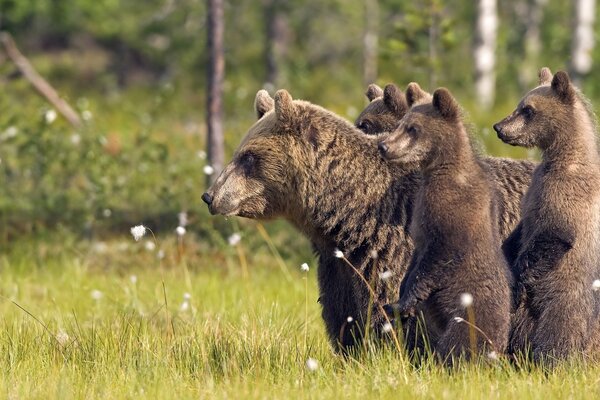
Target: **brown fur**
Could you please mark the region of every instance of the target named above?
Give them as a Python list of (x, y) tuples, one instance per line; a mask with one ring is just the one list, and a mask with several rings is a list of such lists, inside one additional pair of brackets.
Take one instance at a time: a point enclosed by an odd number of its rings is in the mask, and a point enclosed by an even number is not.
[[(492, 157), (484, 157), (484, 161), (488, 166), (490, 171), (489, 176), (493, 180), (498, 202), (499, 229), (502, 238), (506, 238), (512, 231), (520, 219), (521, 208), (519, 204), (531, 181), (531, 177), (536, 164), (531, 161)], [(391, 113), (383, 103), (383, 98), (373, 100), (361, 113), (355, 124), (360, 129), (365, 133), (377, 135), (394, 130), (406, 112), (397, 114)], [(412, 106), (429, 103), (433, 100), (431, 94), (425, 91), (415, 82), (411, 82), (407, 87), (405, 93), (407, 107), (406, 111)], [(359, 126), (362, 120), (368, 120), (370, 130)], [(401, 103), (402, 99), (396, 99), (396, 103)], [(401, 93), (398, 89), (395, 93)]]
[[(310, 239), (319, 257), (318, 277), (323, 315), (331, 342), (344, 348), (353, 345), (365, 330), (368, 314), (372, 311), (372, 326), (380, 329), (385, 319), (377, 307), (373, 307), (367, 288), (344, 261), (333, 256), (335, 248), (341, 249), (349, 261), (372, 283), (377, 294), (376, 303), (384, 304), (394, 300), (412, 253), (412, 244), (407, 232), (410, 215), (410, 202), (416, 185), (413, 174), (406, 174), (384, 162), (377, 153), (376, 139), (363, 134), (346, 121), (319, 107), (303, 101), (293, 101), (287, 92), (279, 91), (275, 97), (274, 111), (269, 111), (251, 127), (233, 157), (215, 183), (203, 197), (212, 213), (262, 219), (281, 217), (287, 219)], [(393, 277), (385, 281), (379, 280), (379, 274), (390, 268)], [(348, 317), (354, 318), (352, 323), (347, 322)]]
[(446, 89), (437, 89), (431, 103), (414, 106), (401, 122), (396, 131), (383, 140), (387, 150), (382, 154), (389, 162), (420, 171), (423, 179), (415, 201), (410, 233), (416, 245), (408, 275), (402, 285), (398, 307), (400, 314), (414, 313), (417, 306), (425, 314), (425, 326), (436, 326), (442, 333), (433, 346), (435, 352), (450, 362), (453, 357), (471, 357), (469, 326), (455, 318), (469, 319), (466, 308), (460, 305), (461, 294), (470, 293), (473, 297), (473, 323), (486, 334), (475, 331), (477, 351), (504, 352), (508, 341), (512, 275), (501, 251), (501, 240), (498, 233), (494, 194), (486, 171), (472, 151), (468, 135), (461, 121), (458, 104)]
[(535, 360), (563, 358), (597, 349), (599, 313), (600, 302), (598, 296), (592, 289), (592, 282), (600, 276), (600, 163), (595, 140), (595, 122), (585, 100), (572, 85), (566, 73), (560, 71), (553, 77), (548, 69), (540, 70), (540, 85), (526, 94), (512, 114), (494, 126), (501, 140), (512, 145), (541, 148), (544, 160), (535, 170), (532, 183), (523, 201), (522, 220), (503, 246), (519, 277), (517, 299), (518, 305), (510, 345), (512, 352), (523, 352), (530, 347)]

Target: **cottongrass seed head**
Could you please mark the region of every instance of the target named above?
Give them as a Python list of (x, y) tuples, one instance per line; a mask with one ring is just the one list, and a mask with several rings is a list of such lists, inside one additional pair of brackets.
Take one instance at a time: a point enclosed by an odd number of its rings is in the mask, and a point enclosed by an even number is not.
[(65, 332), (61, 330), (57, 332), (57, 333), (55, 336), (57, 342), (62, 346), (64, 346), (68, 344), (70, 338), (68, 334)]
[(213, 167), (210, 165), (205, 165), (203, 169), (203, 172), (207, 175), (211, 175), (215, 172)]
[(182, 226), (178, 226), (175, 231), (176, 231), (176, 234), (180, 237), (184, 236), (186, 233), (186, 228), (185, 228)]
[(93, 300), (98, 301), (103, 297), (103, 293), (99, 290), (96, 289), (92, 290), (90, 294)]
[(53, 109), (51, 109), (45, 112), (44, 116), (45, 121), (47, 124), (51, 124), (56, 120), (57, 116), (57, 112)]
[(499, 357), (496, 351), (492, 351), (487, 354), (487, 358), (492, 361), (496, 361), (500, 358)]
[(383, 281), (385, 281), (389, 280), (392, 276), (393, 275), (391, 271), (389, 270), (387, 270), (380, 273), (379, 274), (379, 279)]
[(228, 237), (228, 242), (230, 246), (235, 246), (240, 243), (241, 239), (241, 236), (238, 232), (234, 233)]
[(456, 323), (460, 323), (464, 322), (464, 319), (461, 317), (455, 317), (453, 318)]
[(352, 316), (348, 316), (347, 319), (347, 323), (352, 323), (354, 320)]
[(391, 323), (387, 322), (384, 325), (383, 323), (382, 329), (384, 333), (388, 333), (392, 331), (393, 329), (393, 327)]
[(135, 241), (139, 241), (146, 233), (146, 227), (142, 225), (138, 225), (131, 228), (130, 231)]
[(336, 248), (334, 251), (334, 256), (337, 258), (344, 258), (344, 253), (340, 250)]
[(460, 302), (462, 307), (465, 308), (470, 307), (473, 303), (473, 297), (470, 293), (464, 292), (466, 293), (461, 293), (460, 298)]
[(130, 281), (134, 286), (137, 283), (138, 279), (136, 275), (130, 275)]
[(308, 272), (309, 270), (310, 269), (308, 264), (306, 263), (302, 263), (300, 268), (302, 272)]
[(600, 290), (600, 279), (597, 279), (593, 281), (592, 285), (592, 289), (595, 291), (596, 291)]
[(316, 359), (312, 358), (308, 358), (306, 362), (306, 367), (309, 371), (313, 372), (317, 370), (319, 366), (318, 362)]

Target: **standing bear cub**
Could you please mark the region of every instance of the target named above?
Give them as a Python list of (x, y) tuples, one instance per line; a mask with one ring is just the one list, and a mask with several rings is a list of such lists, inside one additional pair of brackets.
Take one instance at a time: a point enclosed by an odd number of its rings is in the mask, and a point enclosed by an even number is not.
[(400, 298), (395, 307), (401, 315), (412, 315), (418, 307), (424, 315), (426, 327), (435, 326), (442, 333), (432, 345), (434, 352), (449, 364), (456, 358), (470, 358), (479, 353), (504, 352), (507, 346), (510, 320), (510, 289), (512, 280), (509, 268), (501, 251), (501, 240), (498, 233), (494, 194), (486, 171), (472, 150), (469, 136), (461, 120), (460, 108), (448, 90), (442, 88), (435, 91), (431, 102), (413, 106), (402, 121), (396, 131), (379, 143), (380, 153), (389, 162), (420, 171), (423, 180), (416, 195), (410, 232), (415, 244), (412, 261), (401, 289)]
[(600, 161), (596, 141), (596, 125), (588, 103), (571, 83), (566, 72), (559, 72), (553, 77), (549, 69), (545, 68), (540, 71), (540, 85), (526, 94), (512, 114), (494, 126), (501, 140), (512, 145), (541, 148), (543, 154), (542, 161), (534, 173), (532, 183), (525, 196), (522, 207), (522, 220), (503, 246), (518, 278), (516, 298), (518, 306), (514, 319), (510, 342), (510, 352), (531, 351), (535, 361), (559, 359), (589, 351), (597, 345), (599, 310), (600, 304), (593, 290), (593, 281), (600, 276)]

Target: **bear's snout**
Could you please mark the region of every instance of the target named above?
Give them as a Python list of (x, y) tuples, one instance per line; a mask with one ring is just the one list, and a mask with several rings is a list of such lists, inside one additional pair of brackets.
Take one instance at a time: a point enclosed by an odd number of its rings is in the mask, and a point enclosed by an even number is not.
[(207, 192), (205, 192), (201, 197), (204, 202), (209, 206), (212, 204), (213, 200), (213, 196)]
[(502, 134), (502, 127), (501, 122), (499, 122), (493, 125), (493, 129), (495, 130), (497, 134)]

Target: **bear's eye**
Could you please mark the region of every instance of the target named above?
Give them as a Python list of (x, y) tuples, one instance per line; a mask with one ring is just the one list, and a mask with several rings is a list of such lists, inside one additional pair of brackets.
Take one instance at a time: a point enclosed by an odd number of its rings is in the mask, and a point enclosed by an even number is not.
[(369, 121), (362, 121), (358, 126), (360, 130), (364, 132), (368, 132), (371, 130), (372, 126), (371, 122)]
[(246, 152), (239, 156), (239, 158), (238, 163), (246, 175), (248, 175), (251, 173), (255, 166), (257, 158), (255, 154), (251, 152)]
[(409, 125), (406, 130), (409, 135), (413, 137), (415, 137), (417, 136), (419, 132), (417, 127), (413, 125)]
[(532, 107), (528, 105), (523, 108), (522, 111), (523, 116), (527, 119), (531, 119), (535, 113), (535, 111)]

